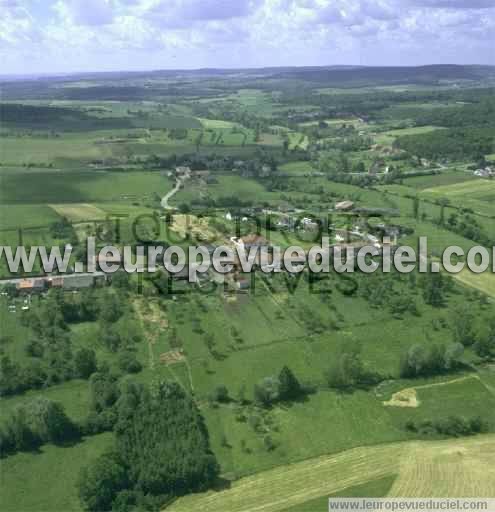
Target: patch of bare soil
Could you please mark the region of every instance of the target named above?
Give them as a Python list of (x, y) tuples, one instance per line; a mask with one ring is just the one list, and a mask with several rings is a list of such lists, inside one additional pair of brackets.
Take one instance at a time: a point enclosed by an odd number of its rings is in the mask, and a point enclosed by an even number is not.
[(182, 350), (176, 350), (172, 351), (166, 352), (160, 355), (160, 363), (168, 366), (171, 365), (184, 362), (185, 361), (185, 357)]

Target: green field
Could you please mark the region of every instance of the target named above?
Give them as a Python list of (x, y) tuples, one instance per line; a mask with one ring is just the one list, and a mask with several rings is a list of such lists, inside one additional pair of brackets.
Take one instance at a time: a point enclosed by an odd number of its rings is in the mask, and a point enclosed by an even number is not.
[(435, 198), (444, 197), (450, 200), (454, 204), (466, 208), (471, 208), (475, 213), (479, 213), (485, 215), (493, 216), (494, 212), (492, 204), (495, 199), (495, 182), (488, 180), (478, 179), (465, 182), (457, 183), (450, 185), (428, 188), (422, 191), (422, 197)]
[(422, 192), (437, 195), (442, 195), (453, 199), (464, 198), (490, 202), (495, 199), (495, 183), (489, 180), (481, 179), (474, 181), (456, 183), (451, 185), (441, 186), (426, 189)]
[(421, 176), (403, 179), (403, 184), (408, 187), (411, 187), (420, 190), (452, 185), (459, 183), (463, 183), (477, 179), (474, 175), (470, 173), (459, 171), (454, 171), (450, 172), (441, 172), (440, 174), (428, 176)]
[(290, 162), (283, 165), (279, 167), (279, 171), (290, 175), (299, 176), (314, 172), (314, 168), (312, 166), (309, 162)]
[[(4, 512), (17, 512), (21, 511), (31, 512), (50, 511), (81, 512), (82, 508), (77, 493), (76, 483), (80, 470), (92, 460), (112, 447), (112, 436), (108, 434), (102, 434), (87, 439), (73, 446), (59, 447), (48, 445), (42, 448), (40, 453), (23, 453), (8, 458), (1, 463), (0, 480), (2, 491), (0, 501), (0, 506)], [(27, 474), (32, 474), (33, 478), (26, 478)]]
[(379, 133), (375, 138), (376, 143), (384, 145), (389, 145), (393, 143), (398, 137), (409, 135), (415, 135), (428, 133), (435, 130), (441, 129), (441, 127), (435, 126), (422, 126), (418, 127), (414, 127), (398, 129), (391, 130)]
[(100, 202), (120, 201), (131, 203), (136, 200), (150, 199), (155, 194), (165, 195), (174, 185), (160, 173), (146, 172), (128, 172), (124, 173), (91, 171), (75, 172), (61, 173), (46, 173), (32, 175), (28, 181), (23, 175), (11, 175), (3, 176), (1, 180), (0, 203), (5, 204), (50, 204)]
[(454, 278), (464, 285), (473, 288), (482, 292), (490, 296), (495, 298), (495, 273), (488, 273), (478, 274), (472, 273), (469, 269), (465, 269), (460, 273), (454, 275)]
[(0, 230), (23, 228), (48, 225), (59, 220), (60, 217), (55, 210), (46, 205), (38, 205), (34, 204), (24, 205), (2, 204), (0, 207)]
[(392, 497), (405, 496), (409, 497), (440, 496), (462, 497), (477, 496), (491, 496), (495, 490), (490, 458), (495, 457), (493, 436), (481, 436), (473, 439), (448, 441), (399, 443), (351, 450), (335, 456), (325, 456), (282, 467), (239, 480), (228, 490), (183, 498), (169, 508), (173, 512), (184, 512), (196, 509), (219, 512), (248, 512), (254, 509), (265, 512), (299, 511), (304, 509), (294, 508), (334, 494), (346, 494), (345, 490), (374, 481), (397, 476), (387, 495)]

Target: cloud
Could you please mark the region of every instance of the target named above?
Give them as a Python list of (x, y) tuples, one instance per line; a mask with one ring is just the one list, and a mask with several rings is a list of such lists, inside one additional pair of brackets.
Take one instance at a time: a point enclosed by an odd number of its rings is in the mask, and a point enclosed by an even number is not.
[(13, 46), (17, 45), (22, 46), (28, 45), (39, 40), (40, 32), (36, 26), (32, 17), (21, 1), (16, 0), (0, 0), (0, 7), (2, 14), (0, 17), (0, 46)]
[(443, 8), (448, 9), (476, 9), (495, 8), (495, 4), (494, 0), (410, 0), (410, 4), (421, 7)]
[(151, 21), (159, 21), (162, 26), (175, 27), (182, 27), (186, 28), (189, 23), (215, 21), (228, 21), (237, 18), (247, 17), (253, 14), (262, 1), (260, 0), (159, 0), (154, 2), (145, 11), (145, 17)]
[(19, 72), (23, 66), (37, 68), (41, 71), (74, 69), (130, 69), (180, 67), (222, 67), (300, 64), (413, 64), (439, 62), (493, 62), (493, 40), (490, 36), (495, 29), (494, 0), (170, 0), (0, 0), (0, 43), (3, 47), (0, 57), (7, 57), (5, 67)]
[(361, 3), (361, 9), (363, 14), (370, 18), (377, 20), (390, 20), (397, 19), (400, 14), (400, 10), (393, 3), (381, 0), (366, 0)]
[(102, 26), (112, 23), (116, 15), (116, 5), (109, 0), (60, 0), (55, 3), (54, 8), (59, 14), (64, 21), (81, 26)]

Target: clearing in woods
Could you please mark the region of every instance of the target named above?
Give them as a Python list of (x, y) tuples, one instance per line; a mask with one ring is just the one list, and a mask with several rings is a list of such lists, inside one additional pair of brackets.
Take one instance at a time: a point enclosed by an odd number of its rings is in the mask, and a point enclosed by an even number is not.
[(350, 487), (393, 475), (398, 475), (387, 496), (430, 497), (468, 497), (472, 496), (489, 497), (495, 494), (495, 467), (493, 463), (495, 455), (495, 435), (483, 435), (478, 437), (440, 441), (412, 441), (352, 449), (335, 455), (324, 456), (285, 466), (250, 476), (233, 483), (231, 488), (220, 492), (210, 492), (181, 498), (167, 509), (171, 512), (188, 512), (192, 510), (199, 510), (206, 512), (281, 512), (291, 507), (345, 490)]
[(105, 219), (107, 215), (104, 211), (94, 205), (85, 203), (74, 203), (72, 204), (51, 204), (49, 205), (56, 213), (72, 222), (80, 222)]

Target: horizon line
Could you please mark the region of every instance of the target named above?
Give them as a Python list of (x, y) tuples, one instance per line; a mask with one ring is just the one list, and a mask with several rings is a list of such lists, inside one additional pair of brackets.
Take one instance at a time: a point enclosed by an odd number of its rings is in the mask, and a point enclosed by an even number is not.
[(47, 78), (68, 77), (81, 75), (126, 74), (160, 73), (164, 72), (169, 73), (219, 72), (247, 72), (269, 70), (293, 70), (316, 69), (330, 69), (343, 71), (354, 69), (377, 69), (392, 68), (411, 69), (441, 67), (491, 67), (495, 68), (495, 64), (490, 64), (472, 63), (468, 64), (454, 63), (438, 63), (434, 64), (402, 65), (391, 65), (338, 64), (316, 65), (294, 65), (290, 66), (276, 65), (271, 65), (255, 67), (217, 67), (171, 68), (141, 69), (133, 70), (129, 69), (111, 70), (102, 70), (58, 71), (39, 73), (0, 73), (0, 80), (16, 78), (28, 78), (32, 79)]

